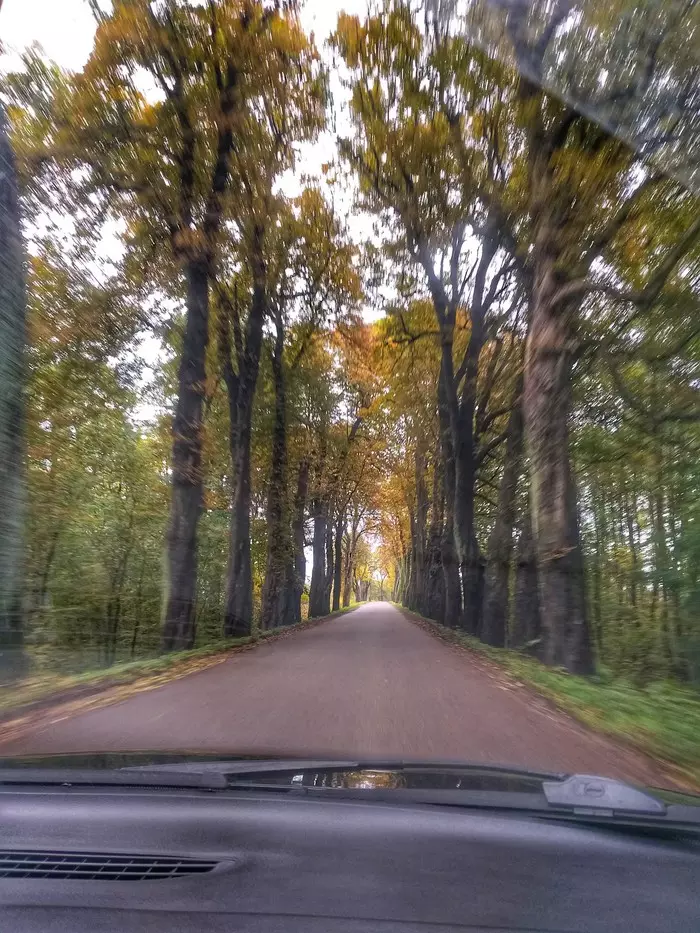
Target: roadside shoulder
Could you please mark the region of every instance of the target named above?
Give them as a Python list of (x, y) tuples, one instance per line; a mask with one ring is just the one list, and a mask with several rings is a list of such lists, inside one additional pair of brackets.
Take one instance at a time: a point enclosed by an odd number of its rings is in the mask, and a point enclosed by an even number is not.
[(115, 665), (109, 668), (74, 675), (50, 676), (39, 681), (31, 677), (17, 683), (6, 694), (6, 705), (0, 709), (0, 747), (28, 729), (120, 702), (136, 694), (152, 690), (225, 662), (235, 655), (314, 627), (353, 610), (355, 605), (326, 616), (304, 620), (296, 625), (272, 629), (241, 638), (218, 642), (195, 649), (158, 655), (144, 659)]
[(682, 789), (700, 792), (700, 696), (690, 688), (672, 683), (653, 684), (644, 690), (620, 679), (601, 677), (585, 678), (572, 675), (560, 669), (551, 669), (524, 652), (490, 647), (458, 630), (451, 629), (395, 604), (403, 616), (432, 635), (468, 654), (471, 662), (489, 675), (507, 683), (509, 688), (522, 691), (594, 733), (613, 739), (623, 747), (650, 760), (669, 782)]

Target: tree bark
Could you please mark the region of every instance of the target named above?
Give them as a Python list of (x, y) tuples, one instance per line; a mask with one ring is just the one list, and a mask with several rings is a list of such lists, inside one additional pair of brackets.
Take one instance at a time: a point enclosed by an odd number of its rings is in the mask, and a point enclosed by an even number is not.
[(327, 514), (325, 548), (325, 573), (323, 595), (323, 600), (322, 615), (326, 615), (330, 614), (331, 608), (331, 592), (334, 575), (334, 525), (332, 519), (333, 508), (329, 505), (327, 509)]
[(445, 583), (442, 564), (442, 532), (444, 505), (444, 495), (442, 477), (442, 465), (439, 456), (435, 461), (433, 467), (433, 483), (430, 526), (428, 533), (425, 594), (425, 616), (439, 622), (443, 622), (445, 611)]
[(4, 107), (0, 103), (0, 262), (2, 266), (0, 273), (0, 678), (5, 679), (21, 676), (28, 666), (24, 645), (24, 614), (22, 601), (26, 487), (24, 448), (24, 353), (26, 341), (26, 298), (24, 268), (24, 248), (22, 239), (19, 200), (14, 154), (10, 144)]
[(485, 339), (486, 277), (498, 246), (496, 236), (492, 233), (484, 237), (481, 255), (476, 270), (470, 305), (470, 334), (464, 361), (464, 380), (460, 398), (457, 394), (458, 388), (454, 374), (452, 336), (454, 325), (452, 315), (448, 320), (444, 312), (438, 313), (442, 334), (442, 373), (444, 382), (445, 400), (450, 428), (455, 471), (454, 494), (454, 534), (460, 569), (462, 589), (462, 613), (459, 626), (472, 635), (480, 631), (484, 575), (484, 562), (476, 535), (475, 520), (475, 490), (477, 467), (476, 457), (475, 416), (477, 397), (479, 362)]
[(324, 615), (324, 597), (326, 570), (325, 562), (326, 548), (326, 533), (327, 525), (326, 504), (318, 495), (312, 502), (313, 535), (312, 556), (312, 571), (309, 596), (309, 617), (314, 618)]
[(419, 613), (425, 613), (425, 592), (427, 571), (426, 564), (426, 527), (428, 508), (428, 499), (425, 481), (425, 455), (419, 444), (415, 452), (416, 509), (414, 528), (414, 570), (413, 575), (414, 591), (413, 596), (414, 604), (413, 608)]
[(544, 642), (543, 657), (546, 663), (562, 666), (574, 674), (591, 674), (594, 669), (585, 596), (584, 569), (577, 509), (577, 492), (570, 462), (569, 441), (569, 420), (571, 408), (571, 377), (572, 361), (566, 309), (554, 304), (553, 293), (559, 285), (555, 263), (551, 257), (539, 257), (535, 270), (531, 324), (526, 346), (524, 389), (524, 412), (530, 469), (534, 538), (537, 556)]
[(335, 537), (334, 571), (333, 578), (333, 587), (332, 610), (337, 611), (340, 607), (342, 578), (343, 574), (342, 553), (342, 543), (345, 532), (345, 514), (339, 514), (336, 520)]
[(593, 604), (592, 608), (593, 634), (600, 657), (604, 648), (603, 637), (603, 596), (602, 591), (603, 569), (605, 564), (607, 552), (606, 547), (606, 524), (604, 504), (599, 501), (602, 496), (598, 489), (594, 487), (593, 496), (593, 516), (595, 536), (595, 553), (592, 571), (592, 582)]
[(48, 550), (44, 559), (39, 579), (39, 583), (35, 598), (35, 603), (31, 615), (40, 614), (46, 604), (49, 586), (49, 581), (59, 539), (62, 529), (60, 525), (56, 524), (51, 533)]
[(541, 624), (536, 556), (532, 532), (532, 520), (529, 499), (520, 523), (520, 532), (516, 557), (516, 572), (513, 625), (510, 633), (509, 646), (516, 648), (523, 648), (536, 656), (541, 656)]
[(668, 671), (672, 672), (675, 666), (675, 639), (671, 629), (669, 617), (669, 581), (670, 571), (666, 523), (666, 501), (662, 449), (657, 449), (654, 458), (655, 474), (655, 487), (653, 495), (654, 506), (653, 512), (654, 576), (655, 600), (660, 596), (659, 617), (659, 644), (660, 654)]
[(457, 628), (461, 615), (461, 589), (454, 536), (455, 478), (454, 457), (444, 381), (444, 370), (441, 370), (438, 391), (438, 408), (441, 436), (441, 452), (443, 463), (445, 502), (445, 512), (441, 543), (442, 571), (443, 569), (445, 598), (444, 623), (450, 628)]
[[(195, 637), (195, 605), (197, 581), (197, 529), (203, 506), (202, 447), (203, 407), (206, 377), (206, 351), (208, 339), (209, 299), (209, 275), (212, 263), (212, 245), (221, 226), (223, 196), (229, 181), (229, 161), (233, 143), (233, 123), (230, 118), (237, 102), (236, 88), (239, 76), (237, 69), (230, 69), (218, 92), (222, 118), (218, 122), (216, 150), (200, 233), (206, 246), (204, 256), (187, 259), (184, 267), (186, 283), (186, 325), (178, 378), (178, 398), (173, 425), (172, 484), (170, 517), (166, 546), (167, 593), (162, 636), (163, 651), (191, 647)], [(192, 188), (194, 151), (188, 118), (181, 122), (183, 141), (180, 156), (181, 185), (180, 189), (182, 224), (177, 235), (192, 233)]]
[(343, 582), (342, 603), (343, 607), (348, 607), (350, 603), (352, 592), (352, 580), (355, 540), (355, 525), (353, 524), (347, 537), (347, 541), (343, 559)]
[(417, 590), (417, 537), (416, 518), (413, 510), (409, 510), (409, 519), (410, 545), (408, 555), (407, 577), (405, 601), (405, 605), (412, 611), (417, 611), (417, 602), (416, 598)]
[(293, 622), (301, 622), (301, 598), (303, 593), (306, 577), (305, 534), (304, 535), (306, 502), (308, 491), (309, 462), (303, 459), (299, 466), (294, 507), (294, 515), (292, 527), (293, 547), (294, 555), (291, 600), (291, 613)]
[[(254, 284), (238, 383), (237, 416), (237, 435), (231, 437), (232, 454), (236, 455), (235, 485), (232, 504), (229, 557), (224, 625), (224, 636), (235, 637), (250, 635), (252, 627), (253, 603), (251, 553), (250, 544), (251, 475), (251, 442), (253, 406), (259, 370), (264, 319), (266, 311), (266, 297), (263, 274), (259, 268), (254, 271)], [(262, 266), (260, 258), (257, 263)]]
[(178, 376), (178, 397), (173, 425), (172, 484), (169, 528), (167, 538), (167, 597), (163, 629), (162, 645), (163, 651), (180, 650), (192, 647), (194, 637), (194, 611), (197, 581), (197, 530), (203, 506), (202, 445), (203, 405), (206, 374), (205, 362), (208, 333), (209, 299), (209, 276), (207, 263), (190, 260), (185, 268), (186, 286), (186, 314), (185, 331)]
[(266, 566), (261, 605), (260, 628), (264, 630), (292, 624), (289, 584), (290, 559), (292, 554), (287, 503), (287, 440), (286, 417), (286, 392), (283, 357), (284, 343), (284, 329), (282, 319), (278, 313), (275, 342), (272, 357), (272, 367), (275, 401), (270, 473), (267, 501), (267, 543)]
[(507, 428), (504, 468), (499, 488), (497, 513), (488, 543), (483, 619), (481, 637), (486, 644), (498, 647), (505, 647), (508, 621), (510, 568), (513, 545), (513, 528), (515, 517), (516, 495), (522, 460), (523, 432), (522, 403), (522, 379), (518, 379), (516, 397)]
[(136, 591), (134, 622), (133, 626), (130, 650), (130, 659), (135, 659), (142, 612), (142, 601), (143, 581), (145, 570), (145, 554), (142, 553), (138, 583)]
[(639, 572), (639, 563), (634, 532), (634, 525), (636, 521), (637, 511), (637, 497), (634, 491), (630, 495), (625, 497), (626, 526), (627, 536), (627, 543), (630, 553), (631, 560), (630, 581), (630, 601), (632, 606), (636, 612), (637, 606), (637, 588)]
[(123, 552), (118, 559), (110, 574), (108, 598), (106, 610), (105, 633), (103, 648), (106, 667), (113, 665), (116, 659), (119, 630), (122, 612), (122, 595), (133, 543), (132, 530), (134, 517), (133, 512), (130, 516), (128, 532)]
[[(476, 268), (472, 293), (469, 301), (470, 335), (462, 365), (463, 373), (454, 372), (453, 347), (457, 309), (461, 299), (459, 286), (459, 260), (464, 231), (457, 226), (453, 231), (450, 277), (451, 281), (451, 298), (449, 298), (440, 277), (436, 274), (426, 241), (418, 241), (418, 257), (427, 276), (441, 337), (441, 373), (438, 393), (442, 398), (439, 404), (444, 407), (449, 427), (454, 468), (453, 498), (454, 506), (451, 512), (461, 580), (462, 610), (459, 621), (460, 627), (474, 635), (479, 631), (482, 604), (484, 563), (476, 534), (475, 521), (475, 487), (477, 468), (477, 444), (475, 420), (477, 396), (479, 362), (485, 339), (485, 315), (494, 295), (485, 289), (489, 268), (498, 248), (498, 234), (496, 225), (490, 223), (490, 229), (483, 235), (481, 253)], [(463, 378), (461, 396), (458, 384)]]
[(471, 635), (477, 635), (480, 628), (483, 587), (484, 562), (476, 535), (475, 522), (475, 501), (474, 497), (476, 478), (475, 452), (472, 441), (466, 435), (474, 430), (469, 428), (469, 421), (463, 411), (460, 416), (460, 427), (456, 445), (453, 438), (455, 473), (454, 531), (462, 589), (462, 612), (459, 624), (462, 629)]

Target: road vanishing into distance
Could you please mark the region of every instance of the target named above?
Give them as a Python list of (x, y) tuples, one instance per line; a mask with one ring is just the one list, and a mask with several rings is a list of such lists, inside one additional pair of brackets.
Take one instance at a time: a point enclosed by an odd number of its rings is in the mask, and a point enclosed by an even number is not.
[(523, 687), (516, 686), (485, 660), (428, 632), (388, 603), (369, 603), (353, 611), (234, 655), (219, 664), (101, 708), (40, 723), (0, 743), (0, 755), (111, 751), (176, 750), (251, 755), (389, 759), (445, 759), (558, 771), (599, 773), (648, 784), (664, 780), (653, 762), (583, 728)]

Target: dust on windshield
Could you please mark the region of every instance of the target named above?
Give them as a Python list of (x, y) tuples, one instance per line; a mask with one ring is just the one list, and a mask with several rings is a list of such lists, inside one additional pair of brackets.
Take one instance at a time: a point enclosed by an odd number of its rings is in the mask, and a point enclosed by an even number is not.
[(700, 126), (700, 4), (686, 2), (538, 0), (267, 3), (263, 0), (64, 0), (4, 0), (0, 29), (0, 755), (151, 750), (458, 761), (607, 774), (643, 783), (700, 787)]

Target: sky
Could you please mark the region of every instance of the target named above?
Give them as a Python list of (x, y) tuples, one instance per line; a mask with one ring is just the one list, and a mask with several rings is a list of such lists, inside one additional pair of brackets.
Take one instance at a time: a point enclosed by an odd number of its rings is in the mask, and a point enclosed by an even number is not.
[[(0, 70), (7, 71), (18, 65), (21, 52), (33, 43), (39, 43), (47, 57), (66, 69), (79, 70), (89, 57), (96, 25), (87, 0), (0, 0), (0, 41), (5, 53), (0, 62)], [(340, 11), (361, 14), (366, 10), (368, 0), (302, 0), (301, 18), (307, 32), (313, 32), (318, 46), (321, 48), (334, 28)], [(280, 188), (289, 196), (295, 196), (300, 190), (299, 179), (305, 175), (320, 176), (322, 165), (333, 160), (336, 153), (335, 137), (327, 130), (316, 143), (303, 147), (295, 171), (284, 176)], [(368, 219), (354, 216), (352, 220), (352, 232), (359, 241), (370, 235)], [(343, 213), (349, 218), (352, 205), (352, 196), (338, 192), (335, 196), (336, 209)], [(336, 101), (342, 100), (343, 92), (336, 73), (331, 72), (331, 89)], [(335, 125), (342, 134), (348, 125), (342, 114), (342, 106), (337, 106), (335, 116)]]
[[(19, 52), (34, 41), (42, 45), (47, 55), (63, 67), (74, 69), (80, 68), (89, 55), (94, 31), (94, 22), (86, 0), (4, 0), (0, 0), (2, 7), (0, 14), (0, 38), (8, 52)], [(314, 31), (318, 43), (324, 41), (333, 29), (340, 11), (359, 14), (366, 9), (366, 0), (306, 0), (302, 9), (302, 20), (307, 31)]]

